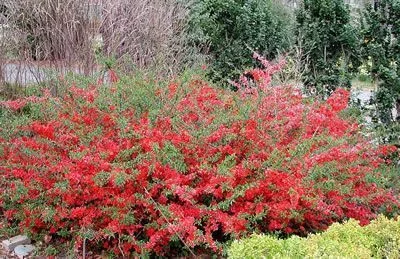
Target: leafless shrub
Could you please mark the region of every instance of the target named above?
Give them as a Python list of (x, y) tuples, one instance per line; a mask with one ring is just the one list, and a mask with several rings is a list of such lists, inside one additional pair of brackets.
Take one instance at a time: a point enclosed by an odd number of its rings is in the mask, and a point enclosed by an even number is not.
[(285, 84), (289, 83), (299, 88), (302, 88), (302, 80), (305, 70), (304, 63), (307, 63), (308, 57), (302, 50), (299, 46), (293, 46), (293, 48), (281, 58), (284, 58), (286, 62), (285, 66), (283, 70), (276, 74), (275, 78), (278, 84)]
[[(116, 59), (115, 65), (126, 73), (135, 68), (151, 68), (163, 73), (177, 72), (183, 65), (188, 52), (185, 39), (186, 20), (188, 13), (186, 7), (174, 0), (24, 0), (3, 0), (7, 11), (7, 18), (2, 21), (0, 15), (0, 25), (6, 26), (15, 37), (12, 41), (10, 37), (0, 36), (0, 80), (4, 77), (8, 77), (17, 82), (41, 81), (48, 78), (49, 70), (59, 75), (69, 71), (87, 74), (91, 74), (99, 72), (98, 56)], [(9, 72), (10, 69), (19, 71)]]
[(183, 63), (186, 54), (185, 37), (186, 18), (188, 14), (186, 8), (174, 0), (117, 0), (117, 4), (115, 1), (106, 1), (103, 6), (102, 21), (99, 32), (103, 35), (105, 55), (109, 56), (115, 55), (120, 60), (127, 60), (139, 67), (143, 68), (154, 65), (165, 68), (166, 64), (171, 69), (176, 67)]

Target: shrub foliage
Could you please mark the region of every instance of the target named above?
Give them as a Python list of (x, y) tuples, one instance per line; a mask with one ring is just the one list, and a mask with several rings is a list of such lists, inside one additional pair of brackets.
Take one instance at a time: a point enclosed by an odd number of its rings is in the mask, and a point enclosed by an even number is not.
[[(248, 82), (244, 76), (236, 85), (241, 91), (233, 92), (214, 87), (197, 77), (171, 83), (162, 88), (149, 80), (128, 81), (124, 78), (110, 87), (92, 86), (85, 88), (73, 86), (63, 99), (43, 102), (42, 108), (52, 111), (49, 116), (24, 124), (10, 136), (0, 139), (0, 208), (10, 225), (17, 225), (24, 232), (74, 240), (76, 248), (82, 246), (85, 239), (87, 249), (105, 248), (119, 255), (136, 254), (174, 255), (205, 251), (221, 252), (226, 241), (255, 232), (275, 232), (304, 234), (324, 229), (334, 222), (354, 218), (365, 224), (382, 212), (393, 213), (398, 205), (396, 196), (383, 188), (389, 179), (385, 173), (386, 161), (383, 157), (395, 150), (390, 146), (375, 147), (359, 133), (357, 123), (343, 117), (342, 112), (347, 106), (349, 92), (339, 89), (326, 101), (312, 101), (304, 99), (299, 91), (287, 86), (270, 87), (272, 74), (281, 69), (282, 63), (272, 65), (256, 55), (266, 68), (248, 71), (256, 81)], [(16, 101), (16, 105), (3, 102), (3, 112), (11, 116), (20, 116), (26, 102)], [(41, 105), (41, 99), (34, 104)]]
[(276, 1), (268, 0), (206, 0), (204, 1), (196, 1), (192, 8), (192, 12), (190, 24), (191, 29), (192, 41), (196, 46), (200, 46), (204, 53), (209, 55), (211, 59), (211, 77), (216, 80), (229, 79), (233, 77), (238, 77), (245, 68), (253, 67), (255, 64), (251, 58), (252, 51), (255, 50), (259, 52), (269, 59), (275, 58), (279, 51), (284, 51), (288, 49), (291, 39), (291, 27), (290, 14), (285, 8)]
[(357, 54), (358, 40), (356, 31), (350, 22), (350, 10), (343, 0), (303, 0), (301, 5), (296, 15), (298, 40), (298, 45), (302, 52), (302, 65), (304, 70), (303, 81), (306, 89), (310, 92), (315, 91), (320, 96), (327, 96), (333, 92), (337, 87), (350, 87), (350, 73), (352, 69), (358, 69), (358, 61)]
[(398, 258), (400, 255), (400, 221), (396, 220), (390, 220), (382, 216), (362, 228), (358, 222), (352, 219), (342, 224), (336, 223), (331, 226), (326, 232), (310, 235), (306, 238), (300, 238), (296, 236), (286, 239), (279, 239), (273, 236), (263, 235), (254, 235), (249, 238), (234, 242), (229, 250), (229, 258)]
[[(400, 60), (400, 49), (399, 45), (400, 33), (400, 5), (399, 1), (393, 0), (385, 0), (377, 2), (373, 5), (368, 5), (364, 13), (361, 26), (363, 38), (362, 49), (363, 58), (369, 66), (367, 67), (370, 74), (378, 83), (378, 87), (373, 100), (376, 110), (374, 116), (377, 120), (384, 124), (378, 126), (383, 132), (381, 139), (385, 142), (389, 142), (394, 143), (400, 146), (400, 68), (399, 64)], [(393, 109), (397, 110), (397, 119), (393, 115)]]

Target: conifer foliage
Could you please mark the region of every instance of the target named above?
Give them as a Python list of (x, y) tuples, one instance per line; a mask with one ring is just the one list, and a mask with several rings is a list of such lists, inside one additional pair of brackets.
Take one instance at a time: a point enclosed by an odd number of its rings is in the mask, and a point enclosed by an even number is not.
[(369, 71), (374, 79), (379, 81), (378, 90), (375, 97), (375, 102), (377, 106), (379, 120), (388, 126), (396, 120), (392, 114), (392, 109), (396, 107), (398, 115), (397, 121), (400, 121), (400, 46), (399, 42), (400, 38), (400, 2), (397, 0), (384, 0), (380, 1), (376, 1), (374, 5), (368, 5), (364, 14), (362, 22), (362, 33), (363, 35), (362, 50), (363, 57), (368, 66)]
[(358, 68), (358, 61), (357, 54), (358, 40), (356, 31), (351, 22), (350, 10), (343, 0), (303, 0), (296, 14), (298, 45), (303, 54), (302, 61), (302, 65), (305, 72), (303, 76), (303, 82), (307, 91), (323, 97), (329, 96), (337, 87), (350, 87), (350, 70)]

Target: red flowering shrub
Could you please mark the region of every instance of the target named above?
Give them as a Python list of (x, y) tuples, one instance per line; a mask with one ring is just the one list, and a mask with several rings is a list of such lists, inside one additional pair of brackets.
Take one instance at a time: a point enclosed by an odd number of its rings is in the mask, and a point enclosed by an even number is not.
[(22, 98), (13, 100), (4, 101), (0, 101), (0, 107), (2, 106), (11, 110), (12, 111), (18, 111), (23, 108), (29, 103), (37, 103), (44, 102), (49, 99), (50, 95), (50, 92), (46, 90), (45, 90), (43, 94), (44, 95), (43, 97), (31, 96), (26, 98)]
[[(92, 246), (99, 245), (118, 254), (145, 253), (176, 255), (189, 248), (193, 251), (210, 250), (221, 252), (222, 244), (227, 240), (251, 233), (277, 231), (302, 234), (327, 228), (331, 223), (352, 217), (366, 224), (379, 213), (392, 211), (399, 204), (396, 196), (372, 180), (383, 176), (384, 156), (394, 151), (393, 147), (376, 148), (358, 133), (358, 125), (341, 117), (341, 113), (347, 106), (349, 92), (340, 89), (325, 102), (306, 102), (299, 91), (287, 86), (270, 87), (271, 76), (282, 64), (273, 66), (264, 61), (266, 69), (250, 71), (258, 76), (250, 84), (244, 76), (237, 86), (241, 89), (236, 93), (212, 87), (206, 82), (194, 79), (188, 83), (171, 83), (168, 87), (152, 89), (129, 88), (121, 82), (110, 88), (91, 88), (86, 90), (73, 87), (57, 109), (57, 117), (51, 120), (36, 121), (22, 128), (12, 139), (0, 139), (1, 200), (0, 207), (11, 224), (16, 222), (23, 231), (48, 234), (56, 238), (72, 238), (78, 248), (85, 237)], [(137, 91), (148, 94), (144, 96), (134, 95)]]

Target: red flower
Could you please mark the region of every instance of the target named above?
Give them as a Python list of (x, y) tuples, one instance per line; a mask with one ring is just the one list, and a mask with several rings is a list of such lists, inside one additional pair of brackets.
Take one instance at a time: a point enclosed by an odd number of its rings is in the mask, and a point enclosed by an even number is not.
[[(117, 99), (113, 89), (105, 88), (100, 97), (95, 87), (82, 88), (72, 87), (56, 108), (39, 121), (30, 122), (1, 140), (1, 160), (0, 209), (12, 224), (18, 224), (24, 232), (35, 231), (58, 240), (59, 229), (68, 232), (78, 248), (83, 245), (82, 232), (91, 230), (98, 245), (122, 255), (136, 252), (178, 257), (183, 249), (183, 243), (196, 252), (202, 249), (211, 249), (218, 254), (227, 237), (240, 237), (255, 232), (281, 231), (288, 234), (303, 234), (324, 229), (334, 222), (353, 217), (365, 224), (384, 209), (396, 212), (399, 206), (398, 197), (378, 184), (371, 184), (370, 179), (382, 177), (380, 170), (387, 162), (386, 158), (397, 150), (390, 146), (376, 147), (359, 133), (357, 125), (342, 118), (340, 113), (347, 107), (348, 92), (340, 89), (326, 101), (305, 102), (297, 90), (283, 86), (269, 86), (274, 73), (282, 67), (283, 63), (271, 64), (260, 56), (255, 55), (267, 68), (248, 71), (254, 78), (253, 82), (243, 77), (237, 85), (241, 91), (234, 92), (212, 87), (206, 82), (196, 79), (186, 83), (174, 81), (165, 88), (159, 88), (159, 96), (140, 96), (139, 101), (123, 93)], [(109, 79), (114, 83), (118, 81), (117, 75), (111, 70)], [(22, 102), (37, 102), (37, 98), (26, 98)], [(124, 104), (138, 102), (137, 108)]]

